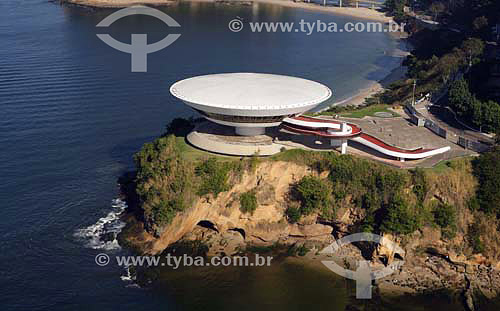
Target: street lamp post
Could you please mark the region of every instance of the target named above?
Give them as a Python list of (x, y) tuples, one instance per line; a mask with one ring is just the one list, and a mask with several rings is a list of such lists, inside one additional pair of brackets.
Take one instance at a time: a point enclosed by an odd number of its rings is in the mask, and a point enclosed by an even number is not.
[(412, 99), (413, 103), (413, 106), (415, 106), (416, 102), (415, 103), (415, 98), (416, 82), (416, 78), (413, 82), (413, 96), (412, 94), (413, 101)]

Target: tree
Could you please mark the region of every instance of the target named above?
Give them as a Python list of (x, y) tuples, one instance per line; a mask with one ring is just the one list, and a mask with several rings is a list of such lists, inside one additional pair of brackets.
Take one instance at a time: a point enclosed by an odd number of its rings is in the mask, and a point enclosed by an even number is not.
[(488, 20), (485, 16), (481, 16), (474, 19), (472, 24), (474, 32), (481, 32), (484, 28), (488, 26)]
[(300, 209), (295, 207), (290, 207), (288, 208), (287, 208), (286, 212), (285, 212), (287, 216), (290, 223), (297, 223), (300, 219), (302, 215)]
[(189, 120), (182, 118), (174, 118), (166, 127), (166, 131), (165, 135), (168, 135), (173, 134), (176, 136), (184, 136), (192, 130), (194, 126), (191, 120)]
[(483, 110), (484, 110), (482, 102), (474, 96), (472, 95), (469, 99), (468, 106), (470, 111), (469, 115), (474, 126), (478, 128), (480, 128), (485, 124), (483, 114)]
[(156, 234), (160, 233), (162, 227), (168, 224), (178, 212), (184, 209), (192, 203), (194, 196), (192, 192), (184, 190), (192, 188), (192, 176), (193, 174), (191, 165), (181, 157), (179, 148), (173, 135), (157, 138), (154, 142), (145, 144), (141, 150), (134, 155), (134, 160), (137, 170), (136, 181), (136, 190), (140, 203), (147, 230)]
[(392, 14), (396, 19), (400, 19), (404, 17), (404, 7), (406, 3), (406, 0), (386, 0), (384, 4), (386, 10)]
[(444, 12), (446, 8), (444, 4), (441, 2), (433, 2), (429, 8), (430, 12), (434, 15), (432, 19), (436, 20), (438, 15), (443, 12)]
[(474, 58), (479, 56), (483, 54), (485, 46), (485, 44), (481, 39), (477, 38), (469, 38), (463, 42), (461, 46), (461, 49), (467, 56), (469, 64), (472, 64)]
[(465, 79), (461, 78), (453, 82), (450, 88), (449, 93), (449, 104), (452, 109), (460, 116), (464, 116), (469, 109), (469, 103), (471, 98), (471, 94), (469, 90), (469, 87)]
[(500, 127), (498, 127), (495, 132), (495, 144), (496, 146), (500, 146)]
[(486, 126), (488, 131), (495, 132), (497, 132), (500, 128), (500, 106), (499, 104), (495, 102), (490, 100), (491, 101), (484, 102), (482, 105), (482, 125)]
[(456, 222), (456, 211), (454, 207), (448, 204), (438, 204), (433, 212), (434, 220), (437, 225), (443, 228), (445, 228), (454, 225)]
[(479, 185), (477, 189), (477, 195), (480, 207), (481, 210), (486, 212), (495, 214), (500, 218), (500, 164), (500, 151), (497, 146), (492, 151), (481, 154), (473, 163), (474, 173), (478, 179)]
[(418, 227), (418, 222), (415, 216), (410, 212), (409, 207), (406, 201), (399, 196), (395, 196), (390, 203), (385, 216), (383, 220), (380, 228), (382, 232), (389, 232), (403, 234), (408, 234), (414, 232)]

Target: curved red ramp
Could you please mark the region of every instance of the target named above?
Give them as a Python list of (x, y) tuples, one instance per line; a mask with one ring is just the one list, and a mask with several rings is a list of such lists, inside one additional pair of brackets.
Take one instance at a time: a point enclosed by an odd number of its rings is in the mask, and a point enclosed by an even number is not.
[(310, 117), (300, 116), (292, 118), (285, 118), (282, 123), (282, 126), (289, 131), (296, 133), (308, 135), (313, 135), (331, 138), (347, 138), (356, 136), (362, 133), (361, 128), (354, 124), (336, 121)]
[(450, 150), (450, 146), (434, 149), (426, 149), (422, 148), (410, 149), (406, 149), (390, 145), (379, 139), (371, 135), (362, 132), (361, 128), (354, 124), (311, 117), (299, 116), (292, 118), (285, 118), (282, 123), (283, 128), (291, 132), (306, 135), (313, 135), (335, 139), (350, 139), (386, 155), (404, 160), (405, 159), (420, 159), (432, 156), (446, 152)]
[(351, 139), (352, 140), (371, 148), (383, 154), (402, 159), (420, 159), (432, 156), (446, 152), (450, 150), (449, 146), (444, 147), (435, 149), (429, 149), (419, 148), (410, 150), (397, 147), (393, 146), (387, 144), (381, 140), (373, 136), (364, 133), (359, 136)]

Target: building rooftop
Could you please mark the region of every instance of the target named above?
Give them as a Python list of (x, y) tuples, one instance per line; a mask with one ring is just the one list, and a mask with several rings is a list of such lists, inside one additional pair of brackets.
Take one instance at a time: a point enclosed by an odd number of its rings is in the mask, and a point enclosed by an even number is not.
[(224, 73), (199, 76), (190, 78), (176, 82), (171, 86), (170, 91), (174, 96), (186, 102), (200, 106), (227, 109), (233, 109), (250, 111), (255, 110), (264, 111), (303, 108), (311, 108), (329, 98), (332, 94), (331, 90), (324, 85), (313, 81), (295, 77), (279, 75), (258, 73)]

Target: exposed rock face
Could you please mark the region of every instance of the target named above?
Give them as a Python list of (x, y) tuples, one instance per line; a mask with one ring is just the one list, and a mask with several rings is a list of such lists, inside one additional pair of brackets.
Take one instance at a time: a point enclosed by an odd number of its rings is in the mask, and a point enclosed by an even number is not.
[[(312, 172), (310, 168), (289, 162), (278, 162), (266, 161), (257, 166), (255, 172), (245, 172), (240, 182), (234, 185), (230, 191), (220, 193), (218, 197), (202, 198), (192, 207), (178, 214), (163, 232), (159, 238), (149, 237), (143, 239), (146, 243), (144, 248), (145, 252), (153, 254), (159, 253), (172, 243), (177, 241), (187, 234), (193, 231), (199, 224), (210, 227), (220, 234), (225, 234), (229, 231), (232, 236), (236, 231), (244, 238), (245, 242), (270, 244), (277, 241), (286, 242), (293, 242), (296, 238), (321, 241), (328, 241), (332, 239), (332, 227), (316, 223), (315, 220), (306, 219), (302, 224), (289, 224), (284, 217), (286, 202), (291, 185)], [(253, 214), (241, 213), (239, 200), (240, 194), (254, 189), (259, 204)]]
[(398, 252), (395, 247), (399, 247), (399, 241), (392, 235), (387, 233), (382, 235), (382, 240), (385, 239), (395, 243), (385, 243), (382, 241), (377, 246), (372, 257), (382, 259), (382, 257), (387, 264), (392, 264), (396, 255), (403, 259), (405, 256), (405, 252)]
[[(463, 254), (458, 254), (446, 243), (442, 240), (439, 230), (435, 228), (424, 228), (423, 230), (414, 233), (404, 239), (388, 235), (383, 236), (401, 244), (406, 253), (404, 258), (405, 262), (401, 268), (393, 274), (383, 279), (378, 280), (377, 283), (382, 290), (390, 290), (396, 286), (408, 292), (422, 292), (427, 290), (448, 289), (461, 291), (464, 296), (464, 302), (470, 310), (474, 310), (474, 295), (476, 290), (486, 297), (492, 298), (500, 294), (500, 271), (495, 270), (495, 266), (489, 262), (481, 255), (474, 255), (468, 258)], [(379, 246), (373, 255), (383, 254), (389, 258), (395, 254), (390, 250)]]

